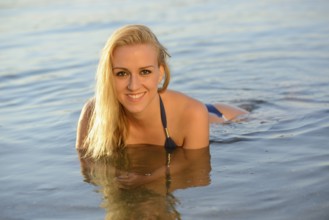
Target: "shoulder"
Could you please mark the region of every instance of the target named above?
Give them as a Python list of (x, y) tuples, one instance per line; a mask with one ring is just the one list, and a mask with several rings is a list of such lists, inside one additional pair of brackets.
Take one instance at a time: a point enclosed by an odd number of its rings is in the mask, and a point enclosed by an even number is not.
[(171, 90), (167, 90), (165, 94), (165, 99), (171, 100), (167, 103), (169, 103), (169, 105), (174, 107), (177, 111), (182, 113), (185, 117), (182, 118), (187, 118), (203, 114), (207, 115), (207, 110), (204, 104), (201, 102), (197, 100), (182, 93), (175, 91)]
[(209, 145), (209, 123), (208, 112), (206, 106), (201, 102), (197, 100), (182, 93), (170, 90), (164, 95), (167, 100), (168, 105), (171, 109), (171, 114), (174, 115), (173, 118), (176, 123), (175, 124), (176, 128), (178, 128), (179, 136), (183, 137), (183, 147), (186, 148), (193, 148), (193, 149), (205, 147)]
[(79, 122), (77, 123), (82, 124), (88, 124), (92, 115), (95, 105), (95, 99), (93, 98), (89, 98), (91, 99), (87, 100), (82, 109), (80, 115)]
[(200, 129), (208, 129), (208, 123), (209, 125), (208, 116), (208, 112), (206, 106), (201, 102), (195, 99), (188, 97), (182, 110), (183, 110), (181, 118), (182, 118), (182, 122), (186, 130), (192, 130), (196, 131), (195, 129), (199, 130)]
[(88, 133), (89, 128), (89, 124), (93, 111), (95, 104), (95, 100), (96, 99), (92, 98), (85, 103), (81, 111), (77, 127), (76, 147), (78, 149), (82, 149), (83, 145), (83, 143)]
[(81, 116), (85, 116), (81, 119), (85, 118), (89, 118), (91, 115), (95, 106), (95, 98), (94, 97), (87, 100), (83, 107), (81, 112)]

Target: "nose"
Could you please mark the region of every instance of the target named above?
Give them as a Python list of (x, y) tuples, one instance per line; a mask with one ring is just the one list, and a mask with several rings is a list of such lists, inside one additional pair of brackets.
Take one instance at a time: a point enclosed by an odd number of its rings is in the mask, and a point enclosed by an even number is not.
[(139, 89), (141, 84), (140, 81), (139, 76), (136, 74), (131, 74), (129, 79), (128, 86), (128, 90), (134, 91)]

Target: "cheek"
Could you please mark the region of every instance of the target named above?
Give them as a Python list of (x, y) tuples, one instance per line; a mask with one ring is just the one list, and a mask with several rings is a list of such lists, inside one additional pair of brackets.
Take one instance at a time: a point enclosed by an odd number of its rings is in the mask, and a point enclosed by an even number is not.
[(151, 78), (147, 78), (149, 79), (145, 80), (144, 85), (146, 85), (150, 88), (155, 88), (157, 89), (159, 82), (159, 76), (155, 76)]
[(118, 92), (122, 91), (123, 90), (127, 87), (127, 83), (126, 81), (128, 80), (118, 79), (120, 80), (116, 79), (118, 80), (114, 80), (114, 89)]
[(152, 80), (152, 84), (156, 85), (157, 86), (159, 82), (160, 82), (162, 77), (161, 78), (161, 73), (159, 69), (158, 71), (154, 73), (154, 74), (150, 79), (151, 82)]

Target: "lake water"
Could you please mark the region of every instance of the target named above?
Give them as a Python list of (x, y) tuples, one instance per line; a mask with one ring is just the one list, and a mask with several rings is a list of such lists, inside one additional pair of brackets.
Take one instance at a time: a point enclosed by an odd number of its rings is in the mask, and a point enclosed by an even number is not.
[[(90, 0), (57, 1), (23, 0), (1, 0), (0, 5), (0, 105), (0, 220), (61, 219), (104, 219), (116, 212), (131, 213), (138, 217), (159, 213), (159, 219), (169, 219), (169, 214), (178, 216), (182, 219), (310, 219), (329, 220), (329, 48), (329, 0), (271, 0), (267, 1), (187, 0), (176, 1)], [(222, 102), (244, 107), (252, 112), (244, 122), (211, 126), (210, 148), (191, 169), (172, 176), (170, 188), (163, 182), (144, 190), (112, 191), (110, 166), (98, 165), (85, 169), (81, 167), (74, 147), (76, 124), (83, 103), (93, 94), (94, 77), (100, 51), (109, 35), (118, 27), (132, 23), (141, 23), (150, 26), (171, 53), (172, 80), (170, 88), (190, 95), (206, 103)], [(137, 157), (137, 165), (152, 163), (146, 159), (159, 154), (152, 152)]]

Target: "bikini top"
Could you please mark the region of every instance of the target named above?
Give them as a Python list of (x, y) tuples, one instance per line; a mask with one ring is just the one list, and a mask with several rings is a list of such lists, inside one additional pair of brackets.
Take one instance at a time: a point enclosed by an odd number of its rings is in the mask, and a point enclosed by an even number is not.
[(162, 123), (165, 133), (166, 137), (165, 144), (164, 146), (167, 152), (170, 153), (177, 147), (176, 143), (173, 141), (169, 134), (169, 132), (167, 126), (166, 114), (164, 106), (162, 100), (160, 95), (160, 103), (161, 119)]

